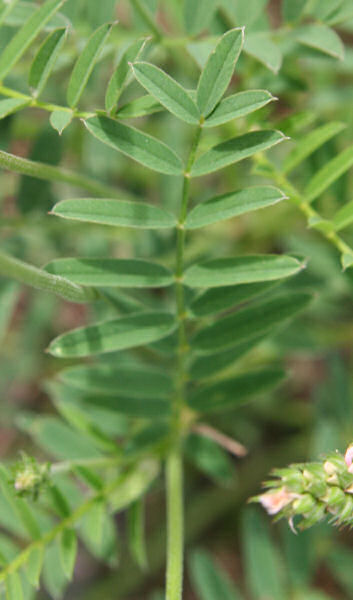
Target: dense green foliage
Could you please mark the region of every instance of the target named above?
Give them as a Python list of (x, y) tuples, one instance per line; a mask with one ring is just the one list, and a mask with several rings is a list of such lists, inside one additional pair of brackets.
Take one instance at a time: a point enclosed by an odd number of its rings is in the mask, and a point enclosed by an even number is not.
[[(264, 515), (253, 507), (244, 509), (246, 499), (258, 493), (267, 470), (343, 448), (351, 441), (352, 396), (349, 375), (353, 285), (353, 212), (350, 171), (353, 164), (351, 92), (352, 49), (344, 47), (339, 33), (353, 31), (353, 0), (283, 0), (278, 6), (263, 0), (125, 0), (0, 1), (0, 212), (0, 312), (2, 416), (5, 428), (22, 432), (10, 444), (0, 469), (0, 585), (8, 600), (63, 596), (70, 581), (75, 598), (131, 598), (188, 599), (189, 585), (200, 600), (326, 599), (325, 584), (315, 582), (322, 546), (331, 548), (326, 564), (337, 586), (350, 597), (353, 579), (348, 570), (353, 550), (324, 524), (295, 538), (289, 529), (279, 528), (274, 542)], [(350, 525), (350, 474), (341, 458), (342, 482), (329, 481), (322, 463), (305, 463), (275, 472), (280, 479), (268, 482), (289, 498), (281, 515), (311, 525), (333, 513), (336, 522)], [(185, 562), (184, 547), (224, 517), (227, 530), (233, 529), (239, 504), (242, 527), (233, 534), (239, 541), (244, 577), (231, 578), (208, 551), (193, 548)], [(82, 547), (112, 572), (81, 586), (77, 585)], [(166, 562), (166, 592), (152, 591), (143, 584)], [(283, 479), (294, 472), (288, 490)], [(324, 376), (314, 372), (319, 362)]]

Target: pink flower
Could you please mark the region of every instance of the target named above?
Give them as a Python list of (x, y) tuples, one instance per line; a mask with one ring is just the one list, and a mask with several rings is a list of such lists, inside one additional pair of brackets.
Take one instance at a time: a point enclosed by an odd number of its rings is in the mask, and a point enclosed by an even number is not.
[(297, 495), (288, 491), (284, 486), (274, 491), (267, 492), (263, 494), (259, 497), (260, 502), (262, 505), (270, 515), (274, 515), (280, 511), (286, 506), (291, 503), (293, 499), (297, 497)]
[(352, 473), (353, 473), (353, 444), (350, 444), (347, 449), (344, 458), (349, 472)]

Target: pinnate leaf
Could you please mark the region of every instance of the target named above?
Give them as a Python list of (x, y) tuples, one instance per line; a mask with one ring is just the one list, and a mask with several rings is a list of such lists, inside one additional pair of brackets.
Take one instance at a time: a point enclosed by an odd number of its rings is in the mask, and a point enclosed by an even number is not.
[(252, 90), (238, 93), (230, 96), (222, 100), (211, 114), (205, 119), (204, 127), (214, 127), (228, 122), (233, 119), (242, 117), (259, 109), (275, 99), (268, 91), (262, 90)]
[(56, 259), (45, 266), (45, 270), (53, 274), (62, 276), (75, 283), (85, 286), (110, 287), (163, 287), (171, 285), (174, 279), (172, 272), (161, 265), (144, 260), (130, 259), (96, 259), (76, 258)]
[(10, 72), (12, 68), (25, 52), (37, 35), (54, 14), (56, 13), (63, 4), (65, 0), (48, 0), (38, 8), (28, 19), (13, 37), (3, 51), (0, 57), (0, 80), (3, 80), (6, 75)]
[(221, 381), (206, 387), (202, 387), (194, 392), (188, 400), (188, 404), (192, 409), (202, 413), (207, 412), (214, 412), (234, 409), (248, 401), (255, 396), (266, 392), (276, 386), (284, 379), (285, 375), (284, 370), (277, 368), (268, 368), (254, 371), (239, 375), (231, 379)]
[(241, 257), (220, 258), (207, 261), (191, 266), (186, 272), (183, 279), (184, 283), (192, 287), (213, 287), (240, 284), (244, 284), (281, 279), (296, 274), (304, 265), (294, 258), (288, 256), (272, 255), (251, 255), (249, 256)]
[(72, 72), (68, 86), (67, 93), (67, 100), (70, 107), (75, 108), (79, 101), (85, 87), (91, 74), (98, 57), (110, 33), (112, 26), (111, 22), (101, 26), (92, 34), (77, 61)]
[(86, 120), (85, 123), (89, 132), (102, 142), (118, 151), (119, 151), (147, 167), (158, 172), (170, 175), (180, 175), (183, 171), (183, 166), (180, 158), (165, 144), (155, 138), (136, 129), (103, 116), (97, 116)]
[(65, 218), (98, 224), (125, 227), (133, 227), (150, 229), (159, 228), (168, 228), (176, 226), (176, 218), (162, 209), (156, 206), (143, 203), (132, 202), (121, 200), (85, 198), (63, 200), (54, 206), (52, 214)]
[(218, 144), (202, 155), (195, 161), (190, 173), (192, 177), (196, 177), (210, 173), (254, 155), (258, 152), (261, 152), (272, 147), (283, 141), (286, 137), (280, 132), (272, 130), (254, 131)]
[(135, 76), (139, 83), (169, 111), (177, 117), (186, 122), (192, 124), (198, 124), (200, 117), (200, 113), (195, 103), (184, 88), (162, 70), (155, 66), (146, 62), (135, 62), (132, 67)]
[(194, 229), (208, 225), (253, 211), (273, 205), (287, 197), (277, 188), (270, 186), (256, 186), (218, 196), (210, 199), (198, 205), (189, 212), (185, 225), (186, 229)]
[(40, 47), (33, 60), (29, 75), (29, 86), (34, 90), (34, 94), (37, 98), (43, 90), (53, 68), (58, 57), (67, 33), (67, 28), (58, 28), (49, 34)]
[(98, 324), (73, 330), (54, 339), (47, 350), (56, 357), (72, 357), (87, 356), (120, 350), (144, 345), (158, 340), (166, 336), (175, 329), (175, 321), (173, 315), (167, 313), (147, 312), (103, 322)]
[(312, 298), (310, 294), (304, 293), (294, 293), (290, 294), (284, 294), (272, 299), (266, 300), (253, 306), (246, 307), (233, 314), (219, 320), (215, 323), (206, 327), (195, 335), (192, 341), (192, 345), (197, 353), (210, 353), (233, 346), (235, 341), (238, 343), (262, 335), (271, 333), (274, 327), (292, 317), (307, 306)]
[(207, 62), (201, 74), (197, 89), (197, 103), (200, 111), (205, 118), (210, 114), (224, 94), (232, 78), (235, 65), (241, 51), (244, 39), (244, 32), (243, 28), (237, 28), (229, 31), (224, 34), (209, 57)]

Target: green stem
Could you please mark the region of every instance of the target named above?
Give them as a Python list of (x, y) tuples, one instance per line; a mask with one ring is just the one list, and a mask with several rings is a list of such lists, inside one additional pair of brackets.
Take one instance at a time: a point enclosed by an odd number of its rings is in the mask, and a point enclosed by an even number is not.
[(185, 324), (186, 313), (184, 287), (182, 282), (184, 265), (185, 230), (184, 225), (188, 209), (190, 186), (190, 171), (195, 159), (202, 129), (202, 123), (200, 123), (193, 140), (184, 176), (183, 188), (177, 230), (177, 250), (175, 276), (176, 274), (176, 296), (178, 328), (178, 357), (176, 377), (176, 394), (174, 403), (173, 422), (174, 429), (173, 433), (172, 448), (167, 458), (166, 469), (167, 504), (167, 567), (166, 600), (181, 600), (183, 583), (183, 557), (184, 519), (183, 496), (183, 471), (181, 445), (182, 429), (182, 413), (185, 400), (185, 387), (187, 376), (185, 365), (186, 354), (188, 350), (187, 338)]
[(57, 167), (38, 162), (36, 162), (13, 155), (0, 150), (0, 168), (7, 169), (14, 172), (44, 180), (61, 182), (66, 183), (85, 189), (94, 194), (105, 197), (116, 198), (121, 191), (110, 187), (86, 176), (79, 174)]
[(40, 108), (49, 112), (60, 111), (71, 113), (73, 117), (80, 118), (89, 118), (94, 116), (95, 112), (83, 112), (64, 106), (51, 103), (43, 102), (39, 100), (33, 96), (19, 92), (13, 89), (6, 86), (0, 85), (0, 93), (1, 95), (13, 98), (22, 99), (28, 102), (31, 107)]

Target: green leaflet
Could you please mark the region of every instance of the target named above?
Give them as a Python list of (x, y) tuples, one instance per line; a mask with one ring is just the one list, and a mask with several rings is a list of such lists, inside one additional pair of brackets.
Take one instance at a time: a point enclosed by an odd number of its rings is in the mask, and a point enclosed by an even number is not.
[(163, 399), (153, 398), (146, 399), (142, 398), (126, 398), (123, 396), (119, 396), (115, 397), (102, 395), (101, 397), (93, 396), (88, 396), (84, 398), (84, 403), (91, 408), (96, 408), (100, 410), (104, 409), (104, 410), (135, 418), (158, 419), (170, 417), (172, 413), (171, 404), (167, 401)]
[(230, 308), (268, 291), (272, 289), (277, 284), (274, 282), (264, 282), (260, 283), (255, 283), (240, 285), (212, 288), (202, 292), (191, 302), (190, 307), (191, 314), (197, 317), (201, 317), (214, 314)]
[(163, 266), (146, 260), (128, 259), (96, 259), (74, 258), (56, 259), (45, 266), (45, 270), (55, 275), (59, 275), (69, 280), (84, 286), (105, 287), (163, 287), (171, 285), (174, 281), (174, 277), (171, 271)]
[(193, 287), (212, 287), (268, 281), (284, 278), (295, 274), (303, 268), (303, 264), (294, 258), (288, 256), (274, 255), (252, 255), (248, 256), (230, 257), (210, 260), (199, 264), (195, 264), (186, 270), (183, 280), (184, 284)]
[(212, 19), (217, 8), (217, 4), (212, 0), (184, 0), (184, 20), (186, 31), (192, 35), (197, 34), (208, 27)]
[(353, 165), (353, 146), (350, 146), (332, 159), (319, 170), (310, 181), (304, 191), (305, 198), (309, 202), (313, 201), (331, 185)]
[(147, 556), (145, 530), (145, 520), (143, 499), (139, 499), (130, 505), (128, 512), (128, 540), (131, 554), (141, 569), (145, 569), (147, 566)]
[(286, 158), (283, 164), (283, 173), (288, 173), (291, 171), (306, 158), (327, 141), (344, 129), (346, 125), (340, 122), (331, 122), (316, 129), (305, 136), (298, 142), (294, 148)]
[(106, 225), (125, 227), (133, 227), (149, 229), (160, 228), (168, 228), (176, 226), (176, 218), (159, 207), (152, 205), (121, 200), (85, 198), (63, 200), (54, 206), (52, 214), (65, 218)]
[(191, 124), (198, 124), (200, 119), (200, 113), (195, 103), (186, 90), (178, 83), (162, 70), (155, 66), (146, 62), (135, 62), (132, 66), (133, 71), (136, 78), (143, 87), (172, 114), (184, 121)]
[(202, 155), (195, 161), (190, 173), (191, 177), (196, 177), (217, 171), (222, 168), (250, 157), (259, 152), (263, 151), (276, 145), (287, 138), (282, 133), (274, 130), (266, 131), (254, 131), (218, 144)]
[(121, 106), (117, 111), (116, 115), (119, 119), (132, 118), (136, 118), (146, 116), (157, 112), (161, 112), (163, 109), (162, 105), (158, 102), (150, 95), (146, 95)]
[(191, 555), (189, 562), (189, 566), (190, 574), (194, 589), (198, 594), (200, 600), (243, 600), (243, 597), (226, 573), (222, 570), (214, 563), (209, 554), (201, 550), (196, 550)]
[(293, 0), (283, 0), (282, 13), (283, 19), (287, 22), (294, 22), (300, 19), (301, 16), (304, 11), (307, 4), (308, 4), (308, 0), (296, 0), (294, 3)]
[(39, 7), (32, 16), (31, 15), (18, 32), (14, 36), (3, 51), (0, 57), (0, 80), (3, 80), (10, 71), (14, 65), (21, 57), (37, 35), (53, 15), (57, 12), (64, 2), (64, 0), (48, 0)]
[(231, 379), (224, 380), (208, 386), (201, 388), (195, 391), (188, 400), (188, 404), (192, 409), (202, 413), (207, 412), (214, 412), (234, 409), (248, 401), (255, 396), (259, 395), (271, 389), (276, 386), (284, 379), (285, 375), (284, 369), (274, 368), (268, 368), (254, 371), (239, 375)]
[(180, 158), (165, 144), (155, 138), (129, 126), (121, 124), (116, 121), (103, 116), (97, 116), (84, 121), (89, 132), (102, 142), (126, 155), (145, 166), (155, 171), (170, 175), (180, 175), (183, 171), (183, 165)]
[(173, 315), (167, 313), (147, 312), (120, 318), (73, 330), (54, 339), (49, 346), (48, 352), (57, 357), (82, 357), (125, 349), (144, 345), (158, 340), (166, 336), (174, 330), (176, 324)]
[(259, 337), (234, 345), (234, 347), (213, 354), (202, 356), (197, 356), (192, 362), (189, 368), (189, 373), (191, 380), (201, 380), (209, 378), (219, 371), (220, 371), (231, 365), (243, 356), (262, 341), (263, 337)]
[(251, 33), (245, 37), (244, 52), (250, 55), (263, 64), (274, 73), (277, 74), (282, 64), (282, 54), (278, 45), (273, 42), (269, 33)]
[(96, 30), (89, 39), (85, 47), (79, 57), (72, 72), (67, 91), (67, 100), (70, 107), (75, 108), (79, 101), (85, 87), (91, 74), (98, 57), (109, 35), (113, 25), (109, 23), (103, 25)]
[(350, 202), (337, 211), (334, 217), (331, 221), (336, 231), (339, 231), (350, 225), (353, 221), (353, 201)]
[(56, 110), (51, 113), (50, 118), (50, 123), (55, 130), (61, 135), (64, 130), (71, 122), (73, 117), (73, 113), (69, 111)]
[(183, 448), (187, 459), (198, 469), (212, 479), (217, 485), (229, 485), (234, 478), (234, 467), (227, 451), (220, 447), (216, 442), (205, 436), (191, 433), (187, 438)]
[(317, 50), (332, 57), (343, 60), (344, 56), (344, 47), (340, 38), (335, 31), (325, 25), (317, 24), (310, 24), (302, 26), (301, 28), (295, 30), (295, 39), (303, 45)]
[(244, 37), (244, 32), (243, 28), (236, 28), (225, 33), (220, 39), (214, 50), (210, 55), (200, 77), (197, 89), (197, 103), (200, 111), (205, 118), (208, 116), (222, 97), (228, 87), (233, 74), (234, 68), (242, 48)]
[(293, 316), (308, 305), (312, 298), (310, 294), (302, 293), (292, 293), (279, 296), (273, 299), (267, 300), (252, 306), (244, 308), (229, 316), (222, 318), (213, 324), (206, 327), (195, 335), (192, 341), (193, 348), (199, 353), (211, 353), (223, 349), (231, 347), (235, 341), (238, 343), (264, 334), (268, 334), (272, 332), (274, 327)]
[(0, 8), (0, 25), (2, 25), (10, 15), (12, 11), (15, 7), (18, 2), (18, 0), (10, 0), (6, 3), (5, 0), (3, 0), (2, 4), (3, 4), (2, 8)]
[(6, 600), (23, 600), (24, 597), (20, 575), (16, 571), (7, 576), (5, 580)]
[(33, 89), (35, 97), (39, 96), (43, 90), (58, 57), (66, 37), (67, 32), (67, 28), (58, 28), (49, 34), (40, 47), (35, 56), (31, 66), (28, 82), (30, 87)]
[(30, 101), (17, 98), (10, 98), (6, 99), (0, 100), (0, 119), (7, 117), (7, 116), (16, 112), (29, 105)]
[(135, 61), (142, 53), (148, 39), (149, 38), (142, 38), (131, 44), (123, 54), (115, 70), (112, 75), (108, 85), (105, 97), (105, 107), (107, 112), (111, 113), (116, 106), (121, 95), (131, 75), (131, 70), (129, 64)]
[(160, 466), (159, 461), (150, 459), (142, 461), (126, 476), (117, 490), (109, 498), (110, 504), (114, 512), (121, 511), (144, 495), (159, 473)]
[(29, 582), (36, 588), (38, 588), (39, 584), (40, 575), (42, 570), (44, 557), (44, 550), (42, 546), (38, 547), (34, 547), (30, 552), (27, 559), (26, 564), (26, 575)]
[(222, 100), (211, 114), (205, 119), (204, 127), (214, 127), (228, 122), (233, 119), (242, 117), (261, 108), (270, 102), (276, 99), (270, 92), (263, 90), (252, 90), (238, 93), (228, 97)]
[(77, 538), (74, 529), (66, 528), (61, 532), (59, 541), (60, 545), (60, 555), (62, 567), (65, 574), (68, 580), (72, 579), (75, 564), (77, 551)]
[(276, 204), (287, 197), (277, 188), (270, 186), (258, 186), (243, 189), (239, 191), (227, 193), (210, 199), (198, 205), (190, 211), (187, 217), (185, 225), (186, 229), (195, 229), (256, 210)]
[(94, 393), (106, 396), (121, 396), (131, 398), (151, 399), (155, 398), (159, 399), (167, 398), (173, 394), (173, 386), (171, 378), (167, 374), (160, 370), (152, 367), (140, 367), (136, 365), (115, 366), (103, 365), (98, 365), (94, 366), (79, 366), (71, 367), (59, 373), (60, 380), (67, 384), (85, 392)]

